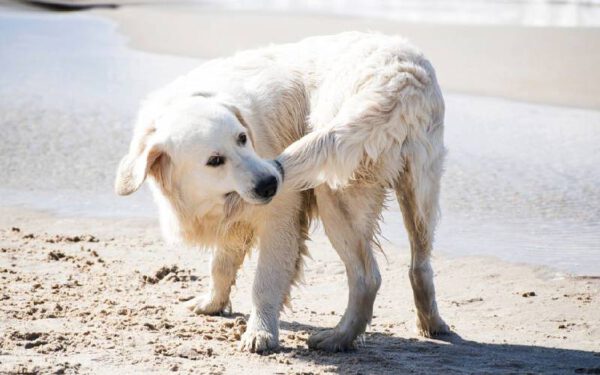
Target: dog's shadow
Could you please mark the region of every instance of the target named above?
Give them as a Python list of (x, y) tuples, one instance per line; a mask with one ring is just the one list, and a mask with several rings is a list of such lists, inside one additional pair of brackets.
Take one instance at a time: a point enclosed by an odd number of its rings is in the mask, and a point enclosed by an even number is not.
[[(541, 346), (494, 343), (482, 343), (466, 340), (456, 333), (442, 336), (433, 340), (424, 340), (398, 337), (387, 333), (372, 332), (366, 334), (353, 351), (341, 353), (329, 353), (307, 349), (305, 345), (299, 348), (287, 347), (283, 340), (280, 351), (292, 353), (295, 358), (311, 363), (328, 366), (329, 370), (344, 374), (353, 373), (367, 373), (372, 374), (437, 373), (441, 374), (456, 373), (569, 373), (600, 374), (600, 353), (596, 352), (545, 347)], [(315, 333), (322, 328), (295, 322), (281, 321), (281, 328), (289, 331)]]

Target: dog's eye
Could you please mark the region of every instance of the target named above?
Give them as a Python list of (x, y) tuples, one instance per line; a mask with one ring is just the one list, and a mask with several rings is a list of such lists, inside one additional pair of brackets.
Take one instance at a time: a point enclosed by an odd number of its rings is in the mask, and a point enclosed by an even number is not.
[(206, 165), (212, 167), (216, 167), (224, 164), (225, 162), (225, 157), (218, 155), (214, 155), (210, 157), (207, 162)]
[(240, 133), (238, 137), (237, 142), (240, 146), (244, 146), (245, 145), (247, 141), (247, 137), (245, 133)]

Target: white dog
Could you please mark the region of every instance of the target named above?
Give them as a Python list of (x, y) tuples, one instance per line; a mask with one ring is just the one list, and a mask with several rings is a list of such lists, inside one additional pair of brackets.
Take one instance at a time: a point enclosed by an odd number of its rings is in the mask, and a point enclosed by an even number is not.
[(149, 97), (140, 110), (130, 150), (119, 166), (115, 190), (124, 196), (137, 190), (149, 174), (165, 236), (193, 245), (213, 249), (211, 290), (192, 304), (194, 313), (217, 314), (228, 308), (230, 291), (245, 255), (255, 244), (260, 250), (252, 297), (253, 307), (240, 348), (258, 352), (278, 347), (279, 313), (288, 298), (291, 286), (300, 276), (310, 220), (318, 215), (332, 244), (346, 266), (349, 288), (347, 311), (335, 328), (317, 333), (308, 340), (309, 347), (332, 351), (351, 349), (356, 337), (363, 333), (372, 316), (373, 305), (381, 280), (373, 250), (382, 206), (388, 189), (395, 190), (410, 239), (412, 259), (409, 274), (417, 310), (418, 329), (426, 336), (448, 332), (448, 328), (439, 315), (434, 294), (433, 275), (429, 260), (438, 210), (438, 196), (444, 155), (443, 136), (444, 103), (432, 66), (421, 53), (401, 38), (354, 32), (331, 36), (309, 38), (300, 42), (239, 53), (232, 57), (210, 61)]

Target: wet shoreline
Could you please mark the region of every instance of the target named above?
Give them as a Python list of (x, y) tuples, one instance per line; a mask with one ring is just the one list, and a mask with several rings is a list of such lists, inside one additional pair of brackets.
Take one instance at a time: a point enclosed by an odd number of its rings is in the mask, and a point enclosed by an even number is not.
[[(0, 53), (9, 57), (0, 61), (0, 69), (5, 73), (0, 78), (0, 127), (6, 136), (0, 142), (1, 166), (5, 177), (0, 186), (0, 205), (43, 210), (63, 216), (99, 217), (155, 217), (155, 208), (147, 191), (132, 198), (118, 198), (112, 192), (114, 170), (128, 143), (137, 105), (146, 93), (198, 65), (202, 60), (135, 51), (127, 47), (127, 37), (117, 31), (118, 24), (89, 13), (47, 14), (16, 12), (1, 14)], [(445, 89), (447, 111), (446, 124), (446, 143), (449, 150), (442, 190), (442, 219), (437, 235), (435, 250), (451, 256), (486, 255), (510, 261), (544, 265), (579, 275), (600, 276), (600, 198), (599, 143), (600, 111), (534, 104), (497, 98), (459, 94)], [(395, 246), (406, 246), (407, 242), (396, 202), (390, 201), (383, 234)]]

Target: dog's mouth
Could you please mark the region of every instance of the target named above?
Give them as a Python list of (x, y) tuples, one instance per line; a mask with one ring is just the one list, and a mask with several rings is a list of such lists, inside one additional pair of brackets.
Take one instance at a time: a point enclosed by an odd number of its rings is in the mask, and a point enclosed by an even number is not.
[(248, 204), (261, 205), (266, 204), (271, 202), (274, 197), (270, 197), (266, 198), (259, 197), (254, 194), (249, 194), (253, 198), (248, 198), (241, 195), (237, 191), (234, 191), (224, 194), (225, 205), (230, 205), (237, 202), (244, 202)]
[(257, 205), (264, 205), (269, 203), (272, 201), (273, 197), (263, 198), (264, 197), (259, 197), (253, 194), (251, 194), (251, 198), (241, 196), (240, 198), (245, 202), (248, 204)]
[(246, 203), (237, 192), (234, 191), (224, 194), (225, 203), (224, 201), (224, 213), (227, 218), (231, 218), (240, 212), (243, 208)]
[(273, 198), (271, 197), (269, 198), (261, 198), (256, 201), (253, 201), (252, 204), (259, 205), (263, 205), (267, 204), (271, 202)]
[(257, 198), (249, 200), (242, 197), (238, 192), (232, 191), (224, 195), (224, 210), (226, 217), (230, 218), (234, 216), (242, 210), (245, 206), (250, 204), (255, 205), (263, 205), (269, 203), (272, 199), (272, 197), (264, 199), (265, 198)]

